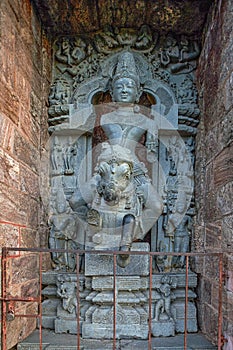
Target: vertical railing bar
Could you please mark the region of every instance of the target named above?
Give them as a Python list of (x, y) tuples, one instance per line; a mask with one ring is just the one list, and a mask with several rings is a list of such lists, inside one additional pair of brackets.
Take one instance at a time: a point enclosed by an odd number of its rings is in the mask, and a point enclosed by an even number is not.
[(42, 252), (40, 252), (39, 255), (39, 336), (40, 350), (42, 350)]
[(222, 252), (219, 256), (219, 294), (218, 313), (218, 350), (221, 350), (222, 346), (222, 299), (223, 295), (222, 291), (223, 283), (223, 256)]
[(77, 316), (77, 349), (80, 350), (80, 292), (79, 294), (80, 278), (79, 268), (80, 262), (80, 256), (78, 252), (76, 255), (76, 267), (77, 285), (77, 290), (76, 294), (77, 300), (76, 314)]
[(189, 261), (189, 257), (187, 254), (185, 257), (186, 264), (185, 277), (185, 315), (184, 332), (184, 350), (187, 350), (187, 327), (188, 309), (188, 279)]
[(153, 257), (150, 253), (149, 258), (149, 309), (148, 307), (149, 316), (148, 321), (149, 319), (148, 332), (148, 350), (151, 350), (152, 346), (152, 336), (151, 338), (152, 330), (151, 328), (152, 324), (152, 261)]
[(6, 268), (7, 254), (7, 250), (4, 246), (2, 249), (2, 257), (1, 266), (2, 270), (1, 275), (2, 273), (1, 280), (1, 284), (2, 304), (2, 308), (1, 323), (1, 346), (2, 350), (7, 350), (7, 328), (6, 319), (7, 305), (5, 300), (6, 298), (6, 273), (7, 269)]
[(116, 268), (117, 264), (116, 259), (116, 254), (113, 254), (113, 275), (114, 273), (113, 280), (113, 289), (114, 287), (113, 296), (113, 350), (116, 350), (116, 321), (117, 323), (116, 314), (117, 312), (116, 307), (117, 297), (116, 274)]

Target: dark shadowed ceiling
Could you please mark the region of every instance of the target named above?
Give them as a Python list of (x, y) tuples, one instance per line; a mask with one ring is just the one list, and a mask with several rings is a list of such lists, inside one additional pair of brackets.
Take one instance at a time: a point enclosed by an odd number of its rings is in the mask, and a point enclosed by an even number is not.
[(178, 34), (184, 34), (198, 36), (202, 33), (203, 28), (209, 8), (213, 0), (32, 0), (38, 12), (44, 26), (52, 36), (67, 34), (82, 33), (96, 31), (103, 28), (107, 25), (119, 27), (127, 27), (138, 28), (143, 24), (149, 24), (154, 30), (165, 33), (171, 31), (175, 32)]

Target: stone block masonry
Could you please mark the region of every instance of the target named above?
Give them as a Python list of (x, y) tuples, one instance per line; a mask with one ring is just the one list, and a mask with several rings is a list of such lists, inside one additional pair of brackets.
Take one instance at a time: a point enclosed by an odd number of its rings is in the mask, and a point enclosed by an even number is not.
[[(224, 302), (223, 309), (223, 332), (229, 343), (233, 340), (232, 299), (232, 276), (233, 270), (232, 257), (226, 252), (233, 252), (233, 207), (232, 203), (233, 173), (233, 149), (232, 136), (233, 104), (232, 93), (233, 89), (232, 78), (233, 74), (232, 49), (232, 19), (233, 3), (229, 0), (225, 0), (213, 3), (206, 26), (204, 37), (202, 53), (200, 57), (197, 77), (200, 99), (201, 118), (196, 140), (196, 203), (198, 203), (198, 212), (195, 241), (199, 243), (199, 248), (210, 250), (217, 249), (226, 251), (224, 258), (224, 271), (226, 275), (223, 298)], [(211, 340), (215, 339), (217, 330), (218, 304), (219, 300), (216, 280), (218, 276), (217, 264), (210, 263), (206, 258), (201, 266), (201, 280), (199, 286), (199, 320), (202, 330), (209, 336)]]
[[(39, 190), (39, 169), (41, 150), (45, 145), (48, 137), (46, 124), (47, 116), (46, 105), (51, 73), (51, 59), (50, 44), (41, 28), (41, 24), (29, 0), (17, 2), (12, 0), (2, 0), (0, 6), (0, 63), (1, 69), (0, 82), (1, 86), (0, 93), (0, 223), (0, 245), (14, 247), (37, 247), (44, 246), (40, 239), (41, 224), (46, 221), (41, 213), (41, 204)], [(36, 296), (38, 289), (38, 275), (34, 273), (37, 269), (39, 259), (33, 254), (26, 255), (12, 252), (7, 266), (8, 290), (11, 295), (21, 297)], [(17, 318), (8, 325), (7, 345), (9, 349), (29, 334), (36, 327), (36, 321), (30, 318)], [(34, 313), (38, 306), (33, 303), (17, 303), (15, 312), (26, 313)]]

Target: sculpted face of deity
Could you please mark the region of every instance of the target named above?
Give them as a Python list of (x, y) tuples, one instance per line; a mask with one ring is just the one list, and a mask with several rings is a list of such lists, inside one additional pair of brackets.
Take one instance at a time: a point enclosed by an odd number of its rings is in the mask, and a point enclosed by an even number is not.
[(138, 97), (138, 89), (136, 83), (133, 79), (127, 77), (123, 77), (118, 79), (114, 82), (113, 88), (113, 92), (112, 96), (114, 101), (116, 102), (133, 103), (137, 101)]

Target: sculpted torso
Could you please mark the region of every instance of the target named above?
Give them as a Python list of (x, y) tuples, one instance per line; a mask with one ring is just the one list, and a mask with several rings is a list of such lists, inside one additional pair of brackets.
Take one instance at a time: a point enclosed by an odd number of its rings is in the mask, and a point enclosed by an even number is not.
[(123, 107), (111, 113), (106, 114), (101, 117), (101, 125), (107, 137), (108, 137), (109, 143), (113, 145), (118, 144), (124, 147), (128, 148), (134, 153), (137, 141), (138, 143), (145, 132), (145, 118), (141, 115), (133, 111), (133, 107)]

